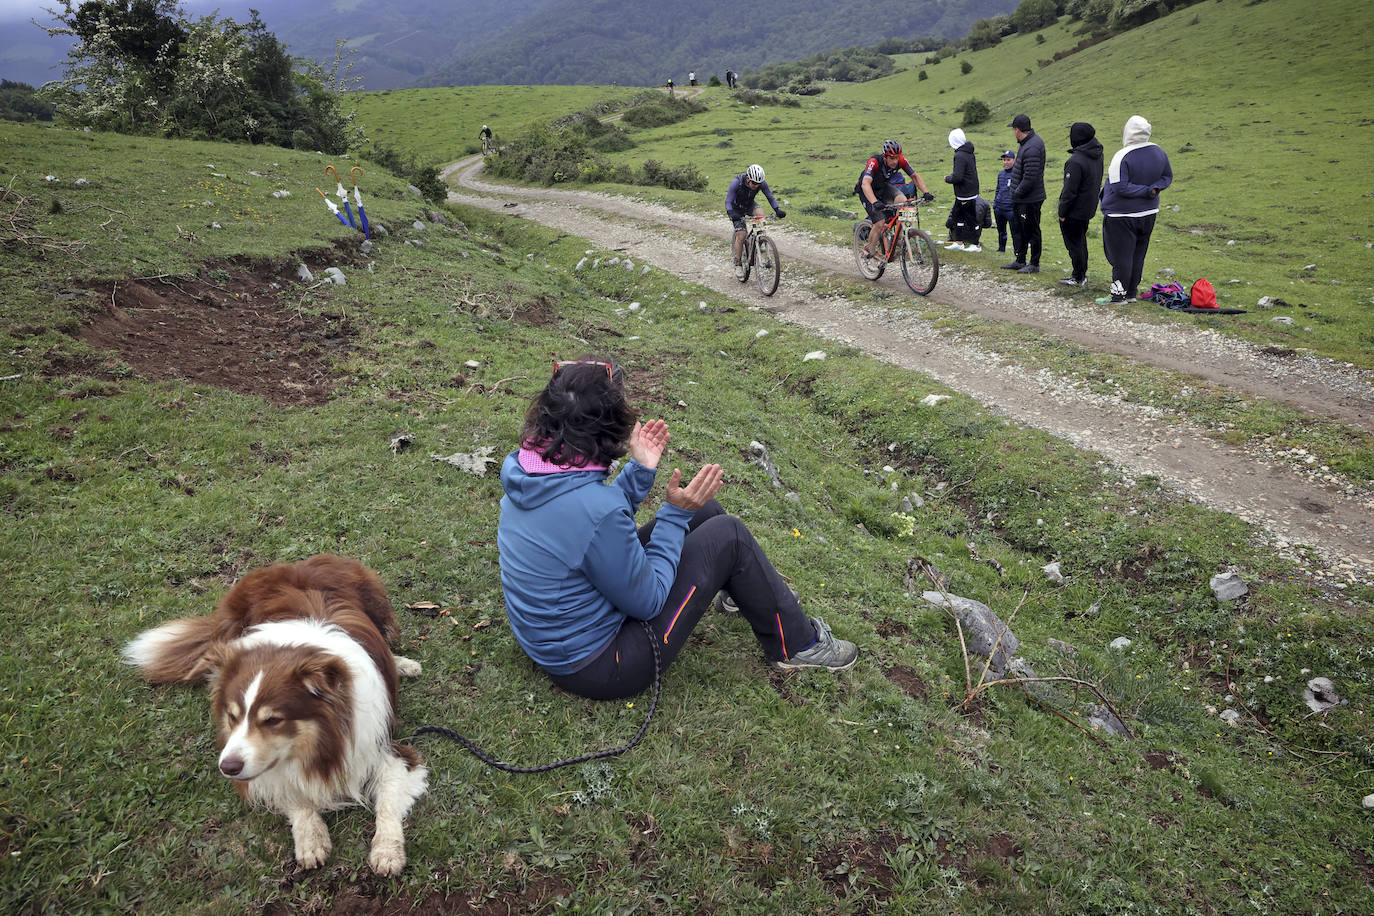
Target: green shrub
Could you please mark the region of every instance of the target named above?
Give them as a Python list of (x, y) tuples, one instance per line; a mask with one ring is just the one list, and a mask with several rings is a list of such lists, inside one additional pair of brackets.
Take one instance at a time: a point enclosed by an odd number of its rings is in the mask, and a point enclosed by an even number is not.
[(972, 65), (969, 61), (965, 60), (961, 62), (961, 74), (966, 75), (974, 69)]
[(779, 95), (748, 89), (740, 89), (736, 96), (741, 103), (752, 105), (777, 105), (787, 107), (800, 107), (800, 101), (794, 97)]
[(924, 81), (928, 79), (928, 74), (926, 70), (923, 69), (918, 72), (918, 81)]
[(710, 87), (718, 87), (722, 86), (722, 82), (718, 76), (713, 74), (708, 81), (707, 85)]
[(960, 109), (963, 114), (962, 126), (970, 126), (983, 123), (991, 117), (991, 110), (988, 104), (978, 99), (969, 99)]
[(366, 154), (366, 158), (396, 175), (403, 178), (420, 191), (427, 201), (442, 202), (447, 198), (448, 189), (440, 177), (438, 165), (421, 163), (415, 156), (385, 146), (373, 146)]
[(672, 189), (696, 191), (705, 190), (708, 186), (707, 179), (691, 164), (667, 166), (657, 160), (652, 159), (644, 161), (641, 184), (657, 185)]

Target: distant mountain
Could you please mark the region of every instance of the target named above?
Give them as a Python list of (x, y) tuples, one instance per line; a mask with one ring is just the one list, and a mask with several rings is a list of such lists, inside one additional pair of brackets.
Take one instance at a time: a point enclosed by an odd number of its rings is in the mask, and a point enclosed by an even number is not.
[[(191, 18), (217, 11), (219, 16), (246, 23), (250, 9), (258, 9), (265, 25), (285, 44), (292, 55), (329, 63), (333, 58), (336, 38), (348, 38), (350, 48), (356, 50), (352, 75), (362, 77), (365, 89), (386, 89), (410, 85), (436, 67), (478, 47), (512, 23), (530, 20), (555, 0), (369, 0), (368, 4), (347, 0), (182, 0), (181, 7)], [(0, 8), (0, 77), (36, 85), (62, 78), (61, 64), (70, 42), (48, 37), (28, 20), (53, 24), (43, 7), (54, 5), (46, 0), (33, 0), (33, 8), (27, 11), (9, 3)]]
[(632, 85), (659, 85), (671, 76), (680, 84), (693, 69), (703, 81), (729, 67), (741, 72), (775, 62), (794, 60), (838, 47), (876, 44), (886, 38), (962, 37), (975, 20), (1014, 11), (1018, 0), (691, 0), (552, 0), (531, 17), (512, 23), (484, 43), (475, 43), (421, 78), (419, 85), (618, 83)]
[[(659, 85), (670, 76), (682, 83), (691, 69), (705, 79), (730, 67), (742, 72), (844, 46), (875, 44), (886, 38), (961, 37), (975, 20), (1013, 11), (1019, 0), (670, 0), (371, 0), (181, 0), (189, 17), (211, 13), (244, 22), (253, 8), (293, 55), (330, 63), (336, 38), (345, 38), (355, 51), (353, 75), (363, 78), (363, 89), (476, 84), (586, 84)], [(63, 40), (49, 38), (27, 20), (48, 21), (46, 0), (32, 0), (32, 10), (23, 12), (24, 0), (0, 6), (0, 77), (37, 84), (63, 77), (60, 65), (69, 45)]]

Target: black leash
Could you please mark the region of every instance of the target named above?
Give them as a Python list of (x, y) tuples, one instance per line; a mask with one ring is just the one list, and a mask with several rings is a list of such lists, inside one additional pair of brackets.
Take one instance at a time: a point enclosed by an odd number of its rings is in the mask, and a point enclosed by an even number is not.
[(659, 698), (661, 667), (661, 660), (655, 632), (647, 621), (640, 621), (650, 642), (654, 660), (654, 673), (652, 699), (646, 717), (633, 738), (623, 746), (597, 751), (580, 756), (535, 766), (519, 766), (497, 760), (465, 736), (454, 730), (440, 726), (427, 725), (417, 728), (411, 736), (401, 740), (412, 745), (415, 738), (428, 734), (436, 734), (450, 739), (462, 745), (481, 761), (495, 768), (512, 773), (537, 773), (603, 758), (620, 755), (632, 749), (641, 741), (652, 719)]

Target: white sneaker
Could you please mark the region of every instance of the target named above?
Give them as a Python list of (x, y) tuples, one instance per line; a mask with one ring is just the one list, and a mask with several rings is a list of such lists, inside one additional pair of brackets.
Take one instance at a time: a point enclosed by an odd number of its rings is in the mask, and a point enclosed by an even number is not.
[(981, 246), (976, 244), (971, 244), (965, 246), (964, 250), (970, 252), (981, 252), (982, 250)]
[(961, 243), (957, 242), (954, 242), (945, 246), (945, 250), (958, 250), (960, 251), (965, 250), (965, 246)]

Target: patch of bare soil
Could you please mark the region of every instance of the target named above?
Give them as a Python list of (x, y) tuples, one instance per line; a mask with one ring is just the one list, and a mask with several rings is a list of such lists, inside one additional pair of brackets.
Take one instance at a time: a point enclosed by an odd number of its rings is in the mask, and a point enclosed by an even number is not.
[[(280, 261), (233, 260), (206, 265), (194, 277), (164, 276), (133, 279), (94, 287), (108, 307), (79, 329), (77, 336), (95, 349), (113, 351), (140, 375), (151, 380), (179, 379), (261, 397), (279, 408), (325, 403), (333, 388), (330, 361), (347, 347), (352, 330), (346, 317), (304, 314), (281, 291), (298, 287), (294, 266), (302, 262), (294, 258)], [(48, 372), (62, 375), (63, 365), (51, 365)]]
[[(1200, 504), (1236, 515), (1268, 531), (1276, 547), (1319, 579), (1340, 589), (1353, 582), (1374, 582), (1374, 498), (1366, 484), (1311, 470), (1256, 446), (1231, 446), (1203, 425), (1096, 390), (1069, 375), (1022, 366), (985, 347), (973, 336), (952, 337), (912, 305), (899, 276), (885, 276), (878, 284), (901, 294), (895, 305), (853, 302), (813, 286), (828, 273), (857, 277), (849, 250), (817, 241), (780, 223), (769, 228), (781, 249), (784, 281), (771, 299), (736, 281), (727, 262), (727, 221), (595, 192), (497, 186), (480, 180), (481, 160), (475, 157), (448, 167), (462, 189), (450, 191), (449, 200), (528, 219), (576, 235), (790, 322), (970, 395), (992, 411), (1101, 455), (1121, 469), (1126, 480), (1151, 474)], [(1199, 384), (1275, 401), (1364, 430), (1374, 430), (1374, 374), (1335, 361), (1275, 352), (1203, 328), (1174, 323), (1157, 324), (1065, 296), (1006, 283), (960, 262), (942, 264), (938, 286), (929, 299), (991, 320), (1013, 322), (1096, 351), (1110, 353), (1196, 379)], [(1315, 560), (1294, 546), (1314, 547)]]

